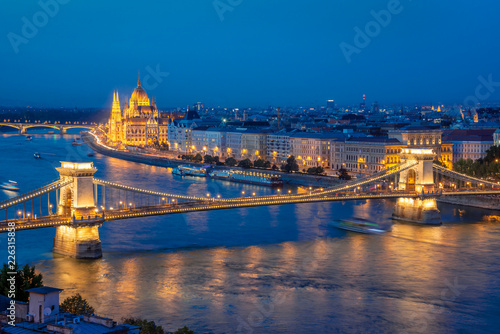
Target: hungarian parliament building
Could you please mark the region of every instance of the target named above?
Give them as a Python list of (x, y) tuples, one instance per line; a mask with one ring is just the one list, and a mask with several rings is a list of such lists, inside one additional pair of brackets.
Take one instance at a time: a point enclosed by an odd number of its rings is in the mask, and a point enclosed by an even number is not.
[(114, 91), (111, 115), (108, 123), (109, 127), (108, 139), (115, 144), (142, 146), (157, 144), (167, 143), (168, 135), (168, 124), (169, 118), (161, 118), (154, 99), (152, 104), (145, 90), (141, 86), (140, 76), (139, 75), (137, 86), (134, 90), (128, 102), (126, 100), (123, 110), (121, 108), (118, 93)]

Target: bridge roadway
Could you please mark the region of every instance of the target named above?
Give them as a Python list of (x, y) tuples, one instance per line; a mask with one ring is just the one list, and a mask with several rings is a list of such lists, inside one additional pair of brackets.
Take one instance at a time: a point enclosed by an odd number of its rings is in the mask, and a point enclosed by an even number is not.
[[(393, 191), (375, 194), (373, 193), (363, 194), (345, 193), (339, 196), (330, 196), (324, 195), (313, 197), (304, 198), (296, 195), (282, 195), (264, 198), (241, 198), (239, 202), (221, 200), (201, 201), (173, 204), (168, 204), (108, 210), (104, 210), (104, 218), (102, 218), (102, 211), (97, 212), (98, 217), (89, 217), (85, 219), (82, 217), (78, 217), (74, 220), (70, 217), (56, 215), (41, 217), (34, 219), (18, 219), (6, 221), (0, 221), (0, 234), (9, 230), (8, 222), (15, 222), (15, 231), (60, 226), (60, 225), (81, 226), (94, 225), (107, 221), (163, 215), (205, 211), (264, 206), (334, 201), (399, 198), (403, 197), (408, 198), (418, 198), (423, 196), (415, 192), (403, 192)], [(431, 194), (428, 196), (455, 196), (478, 195), (500, 195), (500, 189), (498, 190), (454, 191), (445, 192), (437, 194)]]

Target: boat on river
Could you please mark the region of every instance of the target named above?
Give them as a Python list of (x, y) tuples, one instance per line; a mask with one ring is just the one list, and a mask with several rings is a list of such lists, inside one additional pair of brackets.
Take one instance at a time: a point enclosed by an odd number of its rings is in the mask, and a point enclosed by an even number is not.
[(12, 191), (19, 191), (19, 189), (18, 185), (16, 181), (9, 180), (8, 182), (4, 182), (0, 184), (0, 188), (5, 190)]
[(41, 157), (40, 153), (36, 152), (34, 154), (34, 158), (36, 159), (40, 159)]
[(235, 169), (222, 169), (220, 170), (214, 170), (211, 172), (209, 174), (211, 178), (216, 179), (226, 180), (235, 182), (253, 184), (274, 187), (278, 187), (284, 185), (280, 175), (260, 172), (258, 171), (246, 171)]
[(33, 136), (29, 135), (25, 137), (27, 138), (24, 140), (28, 141), (32, 141), (32, 137)]
[(208, 168), (210, 168), (210, 166), (206, 166), (200, 167), (188, 165), (179, 165), (178, 167), (174, 168), (173, 167), (172, 173), (176, 175), (185, 176), (193, 176), (206, 177), (207, 175)]
[(334, 220), (330, 225), (337, 228), (355, 232), (369, 234), (382, 234), (386, 232), (380, 225), (372, 221), (366, 219), (360, 218), (351, 218), (349, 219), (344, 219)]
[(84, 144), (84, 143), (79, 137), (78, 139), (74, 139), (72, 143), (72, 146), (79, 146)]

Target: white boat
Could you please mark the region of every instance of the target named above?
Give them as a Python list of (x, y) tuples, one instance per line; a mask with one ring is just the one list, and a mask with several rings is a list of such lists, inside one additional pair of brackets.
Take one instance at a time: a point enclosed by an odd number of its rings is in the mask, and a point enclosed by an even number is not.
[(264, 173), (256, 171), (245, 171), (234, 169), (226, 170), (214, 170), (209, 174), (212, 178), (217, 179), (227, 180), (235, 182), (254, 184), (267, 186), (274, 187), (283, 186), (283, 181), (279, 175), (275, 174)]
[(19, 189), (18, 185), (16, 181), (9, 180), (8, 182), (2, 182), (4, 183), (0, 184), (0, 188), (5, 190), (14, 191), (19, 191)]
[(383, 229), (377, 223), (361, 218), (351, 218), (349, 219), (344, 219), (334, 220), (331, 224), (331, 226), (346, 230), (360, 233), (371, 234), (381, 234), (387, 232)]
[(35, 154), (34, 152), (34, 158), (36, 159), (40, 159), (41, 157), (40, 153), (36, 152)]
[(31, 141), (32, 140), (32, 136), (31, 135), (27, 135), (29, 136), (26, 136), (26, 141)]
[(189, 176), (195, 176), (206, 177), (207, 175), (207, 166), (201, 167), (194, 166), (188, 165), (179, 165), (179, 166), (173, 169), (172, 173), (176, 175)]
[(83, 140), (82, 142), (81, 139), (77, 140), (78, 139), (74, 139), (72, 143), (72, 146), (79, 146), (84, 144)]

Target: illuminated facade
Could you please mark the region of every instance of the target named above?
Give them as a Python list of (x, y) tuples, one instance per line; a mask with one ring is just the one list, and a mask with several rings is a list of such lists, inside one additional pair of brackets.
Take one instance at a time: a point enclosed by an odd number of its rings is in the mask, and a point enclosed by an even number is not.
[(151, 102), (146, 92), (141, 86), (140, 76), (137, 85), (128, 102), (126, 101), (122, 112), (119, 100), (118, 92), (114, 92), (112, 109), (108, 125), (108, 139), (115, 144), (120, 144), (138, 146), (150, 146), (156, 144), (167, 143), (168, 137), (168, 118), (161, 118), (156, 105), (156, 101)]

